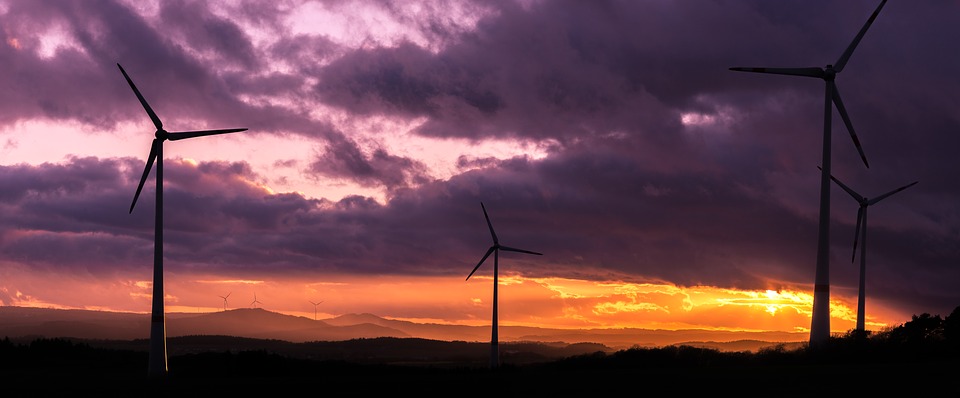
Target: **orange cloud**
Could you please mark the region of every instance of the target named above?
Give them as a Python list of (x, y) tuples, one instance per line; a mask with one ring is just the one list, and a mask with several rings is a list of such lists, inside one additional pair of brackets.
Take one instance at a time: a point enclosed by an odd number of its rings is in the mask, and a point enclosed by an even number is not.
[[(509, 275), (500, 278), (499, 295), (500, 324), (561, 328), (628, 328), (803, 332), (809, 328), (812, 294), (801, 289), (751, 291), (707, 286), (684, 287), (668, 284), (593, 281), (557, 278), (529, 278)], [(224, 310), (223, 296), (230, 292), (227, 308), (251, 307), (256, 293), (258, 307), (286, 314), (313, 318), (315, 309), (319, 319), (350, 313), (372, 313), (386, 318), (444, 324), (489, 325), (492, 317), (492, 277), (476, 275), (467, 282), (458, 277), (366, 276), (327, 275), (285, 279), (219, 277), (215, 275), (190, 275), (168, 272), (165, 281), (167, 312), (211, 312)], [(100, 280), (94, 277), (54, 277), (22, 268), (8, 267), (0, 280), (0, 299), (3, 305), (64, 308), (76, 308), (145, 313), (150, 311), (151, 281), (127, 279)], [(834, 294), (831, 304), (831, 327), (835, 333), (853, 329), (856, 319), (855, 299)], [(906, 321), (910, 317), (874, 304), (868, 308), (867, 326), (874, 330)], [(315, 307), (311, 302), (324, 302)]]

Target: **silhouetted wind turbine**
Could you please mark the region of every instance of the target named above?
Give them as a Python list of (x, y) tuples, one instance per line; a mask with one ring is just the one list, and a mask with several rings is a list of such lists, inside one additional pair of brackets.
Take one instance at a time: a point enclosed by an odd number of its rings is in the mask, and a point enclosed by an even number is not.
[(488, 250), (468, 276), (466, 280), (470, 278), (490, 255), (492, 253), (494, 256), (494, 268), (493, 309), (492, 324), (491, 353), (490, 364), (491, 368), (495, 368), (499, 367), (498, 332), (498, 259), (500, 250), (538, 255), (543, 255), (541, 253), (509, 247), (500, 245), (497, 235), (495, 233), (482, 201), (481, 204), (487, 224), (493, 240), (493, 244)]
[(874, 198), (863, 197), (831, 175), (830, 178), (853, 198), (859, 204), (851, 262), (855, 261), (857, 244), (859, 239), (861, 247), (861, 255), (859, 281), (858, 308), (856, 329), (860, 334), (865, 331), (864, 323), (865, 311), (865, 279), (866, 257), (866, 245), (867, 211), (869, 206), (873, 205), (890, 196), (906, 189), (918, 183), (918, 180)]
[(245, 131), (246, 128), (176, 132), (169, 132), (163, 129), (162, 123), (120, 64), (116, 64), (156, 128), (155, 136), (137, 189), (129, 210), (132, 213), (152, 166), (156, 161), (156, 189), (154, 265), (150, 349), (148, 371), (149, 376), (164, 376), (167, 371), (167, 360), (163, 295), (163, 199), (162, 191), (163, 181), (163, 142), (167, 140), (174, 141), (189, 138)]
[(323, 301), (317, 302), (309, 301), (310, 303), (314, 305), (315, 309), (315, 319), (314, 317), (315, 321), (317, 317), (317, 306), (322, 303), (323, 303)]
[(262, 304), (262, 303), (258, 301), (255, 292), (254, 294), (254, 299), (251, 304), (252, 308), (256, 308), (256, 304)]
[(218, 296), (221, 297), (223, 299), (224, 311), (226, 311), (227, 305), (227, 299), (232, 292), (231, 292), (224, 296)]
[(824, 67), (777, 68), (735, 67), (729, 69), (735, 71), (766, 73), (816, 78), (825, 80), (824, 128), (822, 150), (822, 167), (820, 191), (818, 240), (814, 298), (810, 335), (810, 343), (814, 344), (826, 341), (830, 334), (829, 281), (829, 221), (830, 187), (829, 180), (831, 165), (831, 119), (834, 103), (845, 124), (864, 164), (869, 167), (868, 163), (842, 101), (835, 82), (836, 75), (842, 71), (850, 57), (870, 26), (876, 18), (886, 1), (882, 1), (835, 64)]

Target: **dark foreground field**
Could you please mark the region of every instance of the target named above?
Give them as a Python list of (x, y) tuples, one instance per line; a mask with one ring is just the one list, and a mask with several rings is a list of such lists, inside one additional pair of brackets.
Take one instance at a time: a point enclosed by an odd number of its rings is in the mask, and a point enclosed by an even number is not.
[(495, 396), (595, 396), (607, 394), (694, 396), (708, 395), (773, 396), (901, 396), (960, 397), (960, 349), (956, 311), (945, 319), (924, 314), (899, 327), (866, 336), (851, 334), (835, 337), (822, 345), (791, 350), (774, 348), (753, 352), (721, 352), (713, 349), (679, 346), (585, 353), (555, 358), (536, 353), (538, 349), (503, 345), (503, 367), (492, 371), (475, 353), (488, 350), (488, 344), (373, 339), (329, 344), (329, 352), (376, 350), (410, 354), (410, 349), (428, 344), (453, 344), (474, 354), (462, 356), (462, 361), (411, 356), (410, 362), (365, 355), (307, 358), (252, 347), (170, 354), (168, 375), (162, 379), (149, 379), (146, 374), (147, 354), (140, 341), (125, 349), (119, 342), (112, 346), (60, 339), (37, 339), (24, 344), (7, 339), (0, 342), (0, 373), (4, 397), (68, 396), (123, 397), (151, 396), (202, 397), (254, 396), (271, 397), (311, 395), (332, 396)]

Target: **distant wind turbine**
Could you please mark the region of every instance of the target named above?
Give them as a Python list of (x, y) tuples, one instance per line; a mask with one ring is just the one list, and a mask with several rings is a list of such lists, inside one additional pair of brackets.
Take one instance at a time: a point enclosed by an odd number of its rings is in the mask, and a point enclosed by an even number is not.
[(864, 324), (865, 320), (865, 284), (866, 250), (867, 211), (869, 207), (894, 194), (904, 190), (918, 183), (918, 180), (874, 198), (868, 198), (860, 195), (844, 184), (838, 179), (831, 175), (831, 179), (852, 197), (859, 204), (851, 262), (855, 260), (858, 241), (860, 241), (861, 253), (859, 280), (858, 308), (857, 317), (856, 331), (862, 334), (865, 330)]
[(223, 300), (224, 311), (226, 311), (227, 307), (227, 298), (233, 293), (231, 292), (224, 296), (220, 296)]
[(494, 256), (494, 266), (493, 273), (494, 277), (493, 292), (493, 309), (492, 324), (491, 353), (490, 364), (491, 368), (499, 368), (498, 331), (498, 259), (500, 250), (538, 255), (543, 255), (541, 253), (504, 246), (500, 245), (497, 235), (495, 233), (488, 215), (481, 201), (481, 204), (488, 227), (492, 237), (493, 243), (475, 267), (467, 277), (467, 281), (492, 253)]
[(173, 141), (190, 138), (244, 131), (246, 128), (176, 132), (169, 132), (163, 129), (162, 123), (121, 65), (117, 63), (118, 67), (156, 128), (155, 137), (151, 145), (151, 149), (137, 189), (129, 210), (132, 213), (152, 166), (156, 162), (155, 240), (154, 255), (154, 264), (150, 348), (148, 371), (149, 376), (164, 376), (167, 372), (167, 361), (164, 306), (163, 299), (163, 197), (163, 169), (162, 165), (163, 155), (163, 142), (167, 140)]
[(252, 308), (256, 308), (256, 304), (262, 304), (262, 303), (258, 301), (255, 292), (254, 294), (254, 299), (251, 304)]
[(878, 15), (886, 0), (882, 1), (834, 65), (829, 64), (824, 67), (777, 68), (753, 67), (734, 67), (729, 70), (737, 71), (775, 74), (817, 78), (825, 81), (825, 98), (822, 155), (822, 168), (820, 190), (818, 240), (816, 272), (811, 326), (809, 339), (812, 345), (826, 341), (830, 334), (829, 281), (829, 254), (830, 186), (829, 179), (831, 167), (831, 119), (834, 103), (847, 128), (864, 164), (870, 168), (842, 101), (835, 82), (836, 75), (842, 71), (850, 57), (870, 26)]
[(315, 316), (314, 318), (316, 321), (317, 317), (317, 306), (322, 303), (323, 303), (323, 301), (317, 302), (309, 301), (310, 303), (314, 305), (315, 309)]

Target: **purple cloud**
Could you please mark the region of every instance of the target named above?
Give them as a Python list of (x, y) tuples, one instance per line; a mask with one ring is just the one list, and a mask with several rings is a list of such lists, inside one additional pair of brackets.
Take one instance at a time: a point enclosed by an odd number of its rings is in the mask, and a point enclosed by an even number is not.
[[(0, 78), (0, 127), (31, 120), (70, 122), (105, 130), (146, 118), (114, 65), (120, 61), (171, 130), (200, 119), (214, 127), (249, 127), (251, 136), (293, 134), (312, 141), (319, 153), (308, 159), (275, 158), (274, 167), (303, 167), (316, 178), (331, 178), (384, 189), (390, 195), (384, 204), (358, 194), (335, 200), (263, 190), (272, 177), (249, 162), (167, 162), (167, 255), (177, 267), (249, 274), (337, 270), (346, 272), (465, 276), (490, 241), (478, 203), (485, 202), (502, 240), (546, 254), (541, 258), (511, 258), (511, 269), (532, 276), (664, 280), (679, 284), (765, 289), (774, 284), (813, 284), (823, 114), (822, 81), (731, 72), (731, 66), (821, 66), (834, 62), (876, 5), (874, 1), (830, 3), (747, 1), (688, 2), (496, 2), (464, 6), (477, 23), (466, 27), (434, 5), (415, 15), (399, 2), (381, 6), (433, 45), (410, 39), (393, 46), (371, 42), (354, 49), (329, 36), (296, 32), (286, 24), (288, 7), (257, 2), (227, 4), (182, 1), (161, 4), (154, 15), (116, 2), (14, 2), (0, 16), (0, 60), (8, 69)], [(912, 181), (921, 183), (870, 213), (869, 295), (909, 311), (946, 313), (958, 304), (960, 217), (955, 159), (960, 59), (949, 38), (959, 35), (957, 3), (888, 3), (837, 81), (872, 168), (864, 168), (842, 124), (834, 117), (833, 174), (868, 194)], [(80, 157), (62, 162), (0, 166), (0, 257), (38, 266), (104, 272), (121, 267), (147, 267), (152, 253), (152, 187), (148, 185), (135, 214), (126, 214), (143, 160)], [(379, 117), (406, 122), (424, 120), (414, 132), (429, 139), (517, 139), (547, 147), (546, 157), (495, 158), (462, 151), (452, 177), (434, 181), (425, 160), (377, 149), (365, 153), (337, 117)], [(855, 288), (857, 267), (848, 263), (856, 206), (837, 189), (831, 198), (831, 284)], [(70, 45), (43, 55), (41, 34), (55, 26), (71, 39)], [(16, 137), (4, 137), (4, 150), (17, 150)]]

